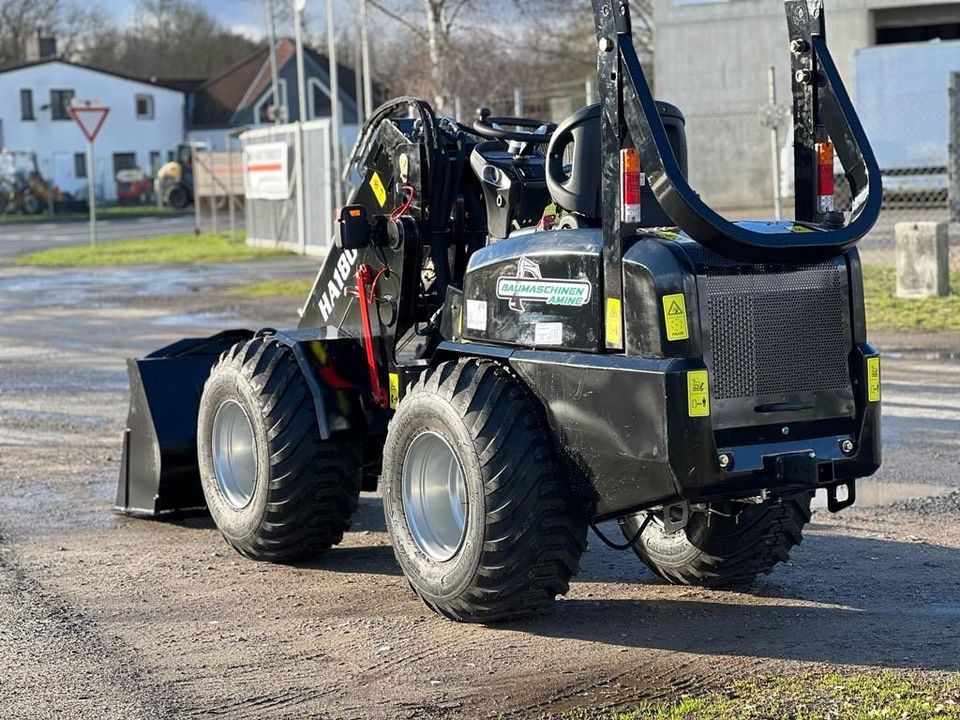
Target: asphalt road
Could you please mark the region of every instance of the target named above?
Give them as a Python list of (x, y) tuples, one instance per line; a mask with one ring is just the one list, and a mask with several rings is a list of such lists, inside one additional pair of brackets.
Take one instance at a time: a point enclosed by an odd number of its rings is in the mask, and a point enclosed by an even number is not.
[[(495, 627), (457, 625), (440, 619), (412, 596), (391, 552), (379, 496), (365, 493), (353, 527), (341, 546), (307, 564), (283, 566), (246, 561), (228, 548), (208, 518), (153, 523), (112, 515), (127, 406), (126, 357), (140, 355), (186, 335), (203, 335), (231, 327), (288, 326), (296, 322), (296, 303), (241, 300), (224, 292), (229, 285), (270, 277), (312, 278), (316, 261), (288, 258), (255, 264), (76, 271), (0, 267), (0, 714), (15, 719), (172, 718), (217, 716), (248, 719), (353, 718), (366, 720), (535, 717), (582, 705), (602, 707), (722, 688), (732, 680), (758, 674), (913, 668), (931, 672), (960, 670), (960, 495), (950, 493), (960, 485), (960, 361), (933, 343), (924, 352), (890, 352), (885, 365), (885, 465), (876, 478), (861, 485), (861, 504), (836, 516), (818, 510), (792, 560), (742, 593), (664, 585), (628, 553), (615, 553), (592, 538), (569, 594), (542, 618)], [(890, 337), (880, 347), (912, 347), (914, 340)]]
[[(89, 242), (89, 224), (82, 221), (59, 221), (61, 222), (0, 223), (0, 260), (35, 251), (61, 246), (80, 244)], [(195, 228), (195, 220), (192, 213), (170, 217), (116, 218), (98, 221), (98, 239), (102, 241), (151, 237), (170, 234), (191, 233)]]

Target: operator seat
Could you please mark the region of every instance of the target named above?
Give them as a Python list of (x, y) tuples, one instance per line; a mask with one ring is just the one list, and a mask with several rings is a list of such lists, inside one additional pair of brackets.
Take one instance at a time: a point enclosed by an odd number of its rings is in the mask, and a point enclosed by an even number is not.
[[(552, 199), (568, 213), (567, 227), (599, 227), (602, 221), (602, 204), (601, 105), (595, 104), (582, 109), (561, 123), (553, 135), (547, 152), (546, 169), (546, 182)], [(684, 116), (678, 108), (667, 103), (657, 102), (657, 106), (675, 156), (684, 174), (687, 174), (687, 152)], [(642, 195), (641, 227), (661, 227), (674, 225), (647, 187)]]

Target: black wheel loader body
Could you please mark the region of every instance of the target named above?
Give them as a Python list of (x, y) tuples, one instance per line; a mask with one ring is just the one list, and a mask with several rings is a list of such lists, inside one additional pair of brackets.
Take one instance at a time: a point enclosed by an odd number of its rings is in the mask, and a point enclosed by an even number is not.
[[(508, 370), (541, 404), (568, 473), (592, 522), (659, 508), (667, 528), (682, 528), (691, 507), (722, 501), (758, 501), (826, 489), (832, 511), (853, 503), (856, 479), (872, 475), (880, 465), (879, 354), (867, 340), (861, 266), (855, 246), (877, 220), (882, 198), (879, 169), (826, 45), (824, 9), (810, 11), (805, 0), (786, 1), (791, 52), (796, 143), (796, 221), (730, 222), (711, 209), (687, 182), (682, 112), (653, 98), (632, 42), (628, 4), (595, 0), (601, 105), (522, 142), (486, 116), (479, 122), (486, 134), (440, 118), (422, 101), (403, 97), (377, 110), (360, 137), (352, 165), (357, 187), (340, 217), (340, 232), (303, 307), (299, 329), (259, 331), (290, 347), (312, 393), (323, 440), (361, 439), (365, 489), (375, 488), (385, 439), (396, 408), (413, 385), (441, 363), (471, 358), (491, 361)], [(225, 350), (253, 333), (182, 342), (130, 364), (132, 398), (117, 505), (121, 512), (151, 516), (203, 507), (196, 457), (196, 416), (205, 377)], [(856, 200), (849, 218), (833, 211), (818, 190), (818, 145), (833, 144)], [(570, 147), (600, 166), (578, 172), (560, 160)], [(626, 203), (633, 164), (642, 168), (641, 199)]]

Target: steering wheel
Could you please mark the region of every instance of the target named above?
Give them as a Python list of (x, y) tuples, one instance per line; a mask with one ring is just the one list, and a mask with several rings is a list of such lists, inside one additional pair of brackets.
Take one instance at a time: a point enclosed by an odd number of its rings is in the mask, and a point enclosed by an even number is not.
[[(478, 116), (473, 126), (474, 131), (483, 137), (498, 140), (537, 144), (545, 144), (549, 142), (557, 126), (555, 124), (528, 118), (502, 117), (492, 117), (489, 109), (483, 108), (478, 111)], [(529, 128), (531, 131), (511, 130), (505, 130), (504, 127)]]

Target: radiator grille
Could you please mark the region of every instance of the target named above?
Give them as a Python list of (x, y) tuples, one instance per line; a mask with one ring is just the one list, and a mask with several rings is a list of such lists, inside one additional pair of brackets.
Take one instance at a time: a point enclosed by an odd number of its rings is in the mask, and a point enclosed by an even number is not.
[(774, 395), (782, 393), (838, 390), (850, 385), (848, 359), (851, 349), (851, 335), (845, 267), (841, 264), (826, 264), (792, 271), (745, 275), (709, 275), (705, 278), (712, 338), (713, 394), (716, 400)]

